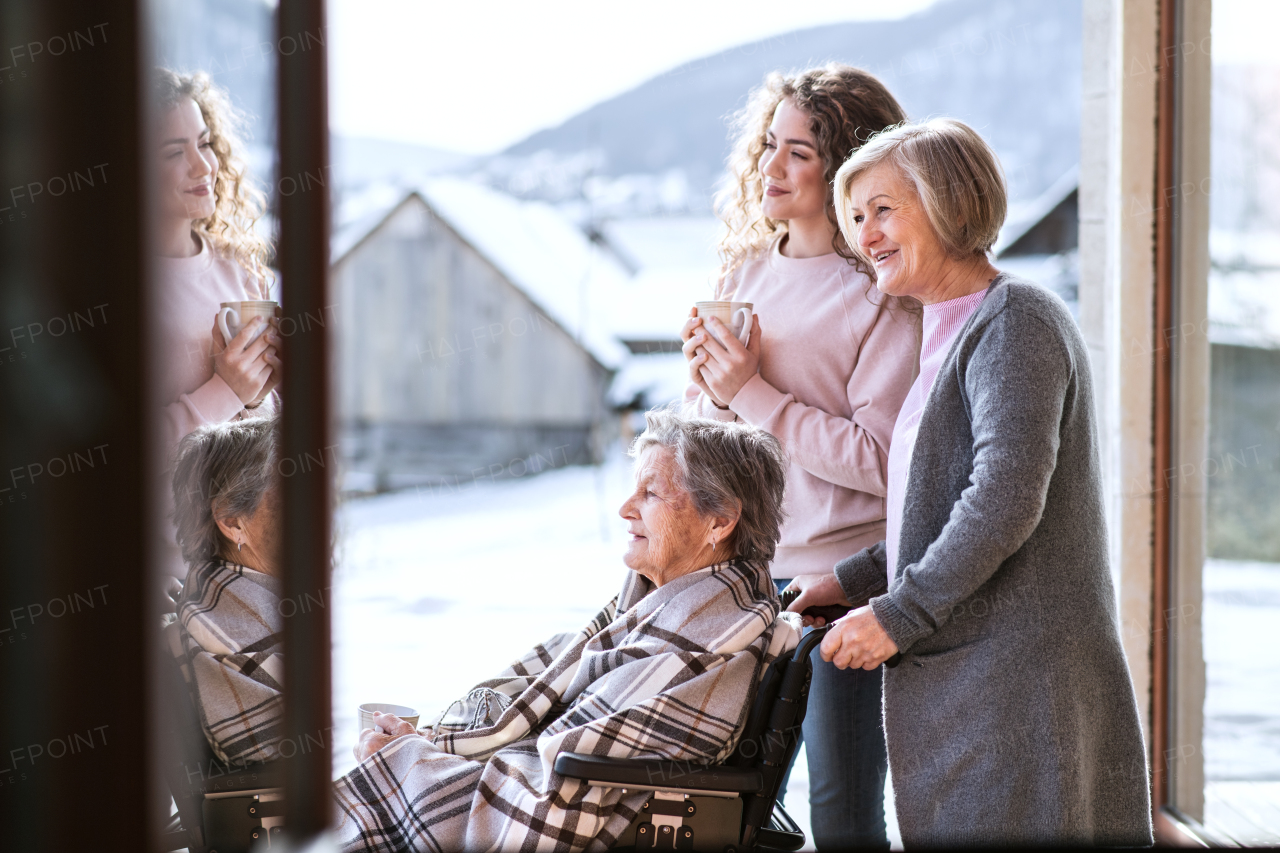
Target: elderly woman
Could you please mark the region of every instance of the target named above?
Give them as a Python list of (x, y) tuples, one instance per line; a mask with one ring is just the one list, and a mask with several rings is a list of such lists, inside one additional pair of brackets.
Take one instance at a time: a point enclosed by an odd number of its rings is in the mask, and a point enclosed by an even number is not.
[(1145, 754), (1133, 688), (1120, 642), (1108, 556), (1089, 353), (1064, 303), (1048, 291), (995, 269), (987, 259), (1006, 212), (1005, 186), (995, 155), (977, 133), (959, 121), (939, 119), (893, 129), (874, 137), (838, 170), (835, 183), (840, 224), (848, 242), (874, 264), (880, 291), (924, 303), (924, 337), (919, 374), (896, 421), (888, 459), (887, 539), (836, 564), (834, 574), (797, 577), (802, 593), (791, 609), (836, 602), (866, 604), (834, 623), (822, 645), (822, 655), (839, 666), (872, 669), (901, 652), (901, 662), (884, 679), (884, 715), (889, 761), (903, 842), (909, 847), (998, 844), (1150, 845), (1152, 837)]
[(281, 735), (283, 667), (280, 605), (279, 552), (280, 510), (278, 479), (275, 475), (276, 417), (223, 422), (199, 427), (180, 442), (172, 479), (177, 540), (189, 570), (176, 598), (176, 618), (166, 629), (170, 649), (180, 661), (193, 695), (205, 735), (218, 759), (236, 765), (276, 758)]
[(647, 430), (634, 442), (635, 490), (620, 509), (631, 537), (623, 560), (630, 570), (620, 592), (587, 626), (536, 646), (497, 677), (479, 684), (419, 732), (393, 715), (378, 715), (377, 730), (366, 730), (355, 752), (362, 765), (336, 782), (340, 840), (347, 850), (603, 849), (612, 845), (637, 815), (648, 793), (592, 786), (553, 772), (555, 757), (565, 751), (623, 758), (658, 758), (710, 763), (725, 759), (733, 749), (764, 664), (795, 645), (799, 633), (779, 616), (779, 601), (767, 568), (778, 541), (786, 462), (776, 438), (751, 426), (682, 417), (666, 410), (647, 414)]

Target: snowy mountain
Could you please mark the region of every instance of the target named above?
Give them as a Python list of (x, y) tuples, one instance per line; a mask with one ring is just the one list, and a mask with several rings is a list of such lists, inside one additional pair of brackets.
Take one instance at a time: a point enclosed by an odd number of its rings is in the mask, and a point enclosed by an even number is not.
[(400, 187), (411, 187), (434, 175), (466, 169), (472, 162), (474, 157), (456, 152), (417, 144), (346, 135), (331, 132), (330, 141), (335, 186), (345, 191), (360, 190), (379, 183), (390, 184)]
[(984, 134), (1003, 158), (1014, 203), (1037, 197), (1079, 161), (1082, 0), (943, 0), (929, 9), (901, 20), (837, 24), (798, 31), (728, 50), (684, 65), (588, 109), (555, 128), (540, 131), (488, 161), (483, 171), (490, 183), (518, 195), (563, 202), (587, 197), (598, 215), (705, 211), (729, 150), (727, 120), (769, 70), (800, 69), (831, 60), (862, 66), (881, 76), (913, 118), (947, 115), (969, 122)]

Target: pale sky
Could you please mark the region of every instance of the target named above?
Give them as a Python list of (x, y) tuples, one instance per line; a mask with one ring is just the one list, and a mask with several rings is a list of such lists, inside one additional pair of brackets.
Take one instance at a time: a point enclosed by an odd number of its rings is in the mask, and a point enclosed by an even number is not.
[[(794, 4), (771, 0), (612, 0), (497, 0), (440, 2), (436, 0), (330, 0), (330, 125), (339, 133), (413, 142), (473, 154), (494, 152), (683, 63), (730, 48), (807, 27), (843, 21), (900, 18), (932, 5), (934, 0), (811, 0)], [(1216, 61), (1280, 63), (1274, 35), (1280, 31), (1280, 0), (1214, 0), (1214, 52)]]
[(1213, 0), (1212, 15), (1212, 50), (1216, 61), (1255, 64), (1280, 64), (1280, 52), (1277, 48), (1276, 34), (1280, 25), (1280, 3), (1275, 0)]
[(340, 133), (420, 143), (468, 153), (487, 153), (500, 150), (539, 129), (554, 126), (582, 110), (690, 60), (794, 30), (841, 21), (900, 18), (931, 5), (933, 0), (811, 0), (801, 3), (755, 0), (629, 0), (553, 0), (539, 3), (511, 0), (437, 2), (432, 0), (330, 0), (330, 125)]

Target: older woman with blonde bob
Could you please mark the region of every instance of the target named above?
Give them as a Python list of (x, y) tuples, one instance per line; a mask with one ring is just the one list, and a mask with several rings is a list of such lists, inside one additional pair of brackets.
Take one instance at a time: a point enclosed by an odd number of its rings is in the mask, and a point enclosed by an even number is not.
[(1017, 844), (1150, 845), (1152, 838), (1146, 760), (1134, 691), (1120, 641), (1109, 563), (1090, 362), (1085, 343), (1064, 304), (1048, 290), (995, 269), (988, 257), (1006, 213), (1006, 188), (995, 154), (976, 132), (956, 120), (940, 119), (891, 129), (873, 138), (841, 167), (834, 180), (840, 226), (848, 242), (874, 265), (880, 291), (924, 303), (924, 337), (919, 374), (896, 421), (888, 463), (887, 538), (838, 563), (833, 574), (803, 579), (804, 592), (793, 608), (840, 601), (861, 606), (834, 623), (820, 651), (839, 667), (875, 668), (900, 653), (902, 658), (884, 677), (885, 731), (899, 823), (905, 846)]
[[(650, 795), (563, 777), (554, 771), (555, 756), (564, 751), (622, 758), (664, 758), (707, 764), (724, 760), (734, 748), (764, 665), (797, 643), (799, 631), (779, 615), (779, 601), (769, 573), (781, 526), (786, 459), (776, 438), (752, 426), (681, 417), (670, 411), (648, 413), (647, 428), (634, 444), (635, 488), (619, 510), (631, 536), (623, 561), (629, 570), (620, 592), (587, 626), (537, 645), (495, 678), (480, 683), (419, 731), (393, 715), (375, 715), (376, 728), (364, 732), (355, 753), (362, 764), (336, 783), (340, 842), (345, 850), (607, 850), (622, 834)], [(425, 678), (431, 665), (418, 662)]]

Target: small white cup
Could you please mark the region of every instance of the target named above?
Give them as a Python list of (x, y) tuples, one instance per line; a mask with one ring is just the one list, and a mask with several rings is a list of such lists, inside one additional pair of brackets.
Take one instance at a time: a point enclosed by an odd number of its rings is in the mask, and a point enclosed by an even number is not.
[[(752, 327), (753, 303), (725, 301), (704, 301), (695, 303), (699, 318), (706, 320), (713, 316), (720, 320), (744, 346), (748, 344)], [(709, 325), (708, 332), (712, 333)]]
[(404, 720), (416, 729), (418, 726), (419, 712), (411, 707), (394, 704), (382, 703), (365, 703), (358, 706), (358, 716), (359, 732), (369, 729), (375, 728), (373, 717), (374, 712), (379, 712), (385, 714), (392, 714)]
[(227, 344), (256, 317), (261, 318), (264, 322), (250, 342), (260, 336), (274, 317), (278, 303), (267, 300), (228, 302), (220, 303), (220, 307), (216, 320), (218, 328)]

